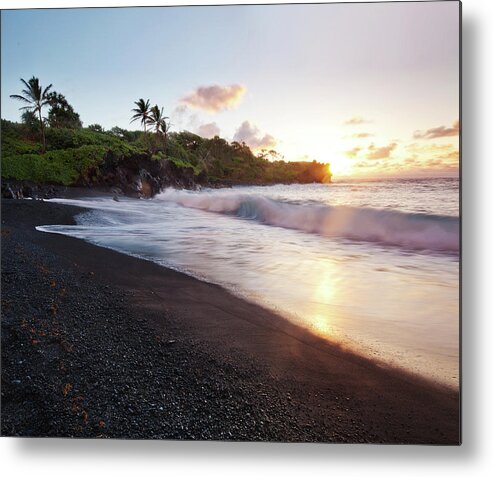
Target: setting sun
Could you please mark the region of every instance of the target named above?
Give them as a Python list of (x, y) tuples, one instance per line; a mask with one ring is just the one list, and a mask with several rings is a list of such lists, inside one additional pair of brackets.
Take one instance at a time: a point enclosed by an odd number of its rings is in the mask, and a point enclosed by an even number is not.
[(332, 173), (335, 177), (342, 177), (351, 175), (352, 171), (351, 165), (348, 159), (342, 156), (335, 155), (329, 159), (330, 165), (330, 169)]

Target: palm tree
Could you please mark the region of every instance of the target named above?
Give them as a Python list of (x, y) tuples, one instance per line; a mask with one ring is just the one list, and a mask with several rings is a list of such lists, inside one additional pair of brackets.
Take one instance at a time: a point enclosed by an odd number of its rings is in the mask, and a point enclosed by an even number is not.
[(150, 103), (149, 98), (146, 102), (142, 98), (134, 103), (137, 107), (131, 110), (135, 113), (131, 119), (131, 123), (139, 119), (144, 128), (144, 133), (146, 133), (146, 126), (149, 122), (150, 118)]
[(169, 128), (169, 124), (165, 121), (170, 118), (164, 116), (163, 108), (159, 109), (160, 108), (156, 105), (151, 108), (150, 113), (149, 124), (154, 125), (154, 129), (158, 137), (161, 133), (164, 138), (164, 145), (166, 150), (167, 135)]
[(163, 108), (159, 109), (160, 108), (156, 105), (150, 109), (150, 113), (149, 124), (154, 125), (154, 129), (157, 134), (166, 132), (167, 125), (166, 124), (166, 119), (170, 119), (168, 117), (164, 117)]
[(23, 95), (10, 95), (11, 98), (21, 101), (27, 104), (27, 106), (21, 107), (20, 110), (28, 110), (38, 114), (41, 127), (42, 143), (42, 153), (44, 153), (46, 148), (46, 144), (44, 124), (42, 116), (42, 108), (48, 104), (50, 101), (49, 89), (50, 91), (52, 84), (43, 89), (39, 83), (39, 79), (33, 76), (28, 82), (21, 78), (21, 81), (25, 87), (22, 91)]
[(163, 122), (161, 128), (164, 138), (164, 151), (166, 154), (167, 146), (168, 133), (171, 126), (171, 124), (170, 122), (166, 122), (165, 119), (170, 119), (168, 118), (163, 118)]

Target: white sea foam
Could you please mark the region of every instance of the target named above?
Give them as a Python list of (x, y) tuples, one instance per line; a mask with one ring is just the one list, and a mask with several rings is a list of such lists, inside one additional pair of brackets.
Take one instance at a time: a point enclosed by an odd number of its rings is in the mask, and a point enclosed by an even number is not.
[(265, 224), (319, 234), (329, 237), (340, 237), (360, 241), (377, 242), (412, 249), (427, 249), (435, 251), (446, 251), (457, 252), (459, 248), (459, 219), (452, 217), (355, 207), (288, 203), (256, 195), (243, 194), (236, 192), (194, 192), (168, 189), (157, 196), (158, 200), (173, 202), (179, 205), (219, 213), (234, 214), (239, 217), (253, 219)]

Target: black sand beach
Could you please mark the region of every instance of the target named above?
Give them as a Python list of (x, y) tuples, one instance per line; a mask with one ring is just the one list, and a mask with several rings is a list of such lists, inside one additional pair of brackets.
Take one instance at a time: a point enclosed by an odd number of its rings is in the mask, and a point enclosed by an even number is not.
[(238, 298), (219, 287), (153, 264), (67, 237), (34, 231), (35, 225), (73, 223), (73, 215), (82, 209), (39, 201), (2, 200), (2, 414), (1, 431), (3, 436), (36, 436), (174, 439), (441, 444), (460, 443), (459, 392), (385, 367), (336, 347), (266, 310)]

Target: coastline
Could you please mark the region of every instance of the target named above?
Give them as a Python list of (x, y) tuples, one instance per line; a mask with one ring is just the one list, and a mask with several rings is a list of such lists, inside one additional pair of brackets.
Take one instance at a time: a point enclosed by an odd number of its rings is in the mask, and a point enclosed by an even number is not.
[[(71, 223), (79, 208), (37, 201), (3, 200), (2, 213), (2, 434), (103, 437), (298, 441), (309, 442), (351, 442), (435, 444), (459, 444), (459, 392), (389, 368), (335, 346), (263, 308), (235, 297), (224, 289), (155, 264), (67, 237), (35, 231), (34, 225)], [(32, 416), (45, 416), (36, 429)], [(112, 358), (107, 362), (105, 349)]]

